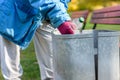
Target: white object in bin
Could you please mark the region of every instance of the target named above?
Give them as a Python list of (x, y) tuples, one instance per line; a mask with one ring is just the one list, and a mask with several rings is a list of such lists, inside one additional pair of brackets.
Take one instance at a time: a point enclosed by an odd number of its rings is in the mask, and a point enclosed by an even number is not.
[(76, 18), (71, 21), (76, 25), (77, 29), (77, 30), (81, 30), (82, 26), (83, 26), (83, 22), (81, 22), (80, 23), (79, 18)]

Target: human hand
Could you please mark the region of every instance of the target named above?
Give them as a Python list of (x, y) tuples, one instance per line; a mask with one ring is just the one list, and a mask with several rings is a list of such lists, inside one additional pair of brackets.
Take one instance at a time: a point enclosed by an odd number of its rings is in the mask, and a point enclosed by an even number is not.
[(76, 28), (75, 24), (69, 21), (67, 21), (63, 23), (58, 27), (58, 31), (59, 30), (61, 34), (74, 34), (75, 32), (74, 31)]

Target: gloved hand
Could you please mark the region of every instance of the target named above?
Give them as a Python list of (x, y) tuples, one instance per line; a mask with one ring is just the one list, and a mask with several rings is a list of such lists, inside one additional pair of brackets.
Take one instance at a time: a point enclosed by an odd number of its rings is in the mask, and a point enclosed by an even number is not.
[(76, 28), (75, 24), (69, 21), (67, 21), (63, 23), (58, 27), (58, 31), (59, 30), (61, 34), (74, 34), (74, 31)]

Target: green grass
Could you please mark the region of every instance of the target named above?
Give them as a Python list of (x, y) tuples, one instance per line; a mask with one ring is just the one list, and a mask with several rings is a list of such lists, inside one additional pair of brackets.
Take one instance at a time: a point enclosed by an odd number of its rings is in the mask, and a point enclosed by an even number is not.
[(36, 58), (36, 55), (35, 54), (33, 42), (32, 42), (29, 47), (25, 50), (21, 51), (21, 62), (24, 72), (22, 78), (22, 80), (40, 80), (40, 75), (39, 70), (40, 72)]

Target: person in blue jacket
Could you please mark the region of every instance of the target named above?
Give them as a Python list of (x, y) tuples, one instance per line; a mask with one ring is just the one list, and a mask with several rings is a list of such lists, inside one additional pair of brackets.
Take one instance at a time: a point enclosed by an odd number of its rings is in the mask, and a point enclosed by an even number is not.
[(40, 67), (41, 73), (41, 80), (53, 80), (52, 61), (52, 57), (51, 52), (52, 54), (51, 41), (51, 31), (52, 31), (57, 28), (60, 32), (62, 34), (74, 34), (75, 25), (71, 22), (71, 19), (69, 15), (66, 10), (67, 6), (67, 3), (71, 0), (8, 0), (1, 0), (0, 5), (0, 29), (0, 35), (1, 33), (0, 41), (1, 46), (0, 44), (1, 51), (0, 49), (1, 61), (1, 67), (3, 76), (5, 80), (20, 80), (21, 75), (22, 77), (23, 72), (22, 68), (20, 64), (20, 48), (24, 49), (28, 46), (32, 39), (34, 34), (35, 34), (34, 39), (35, 49), (38, 62)]

